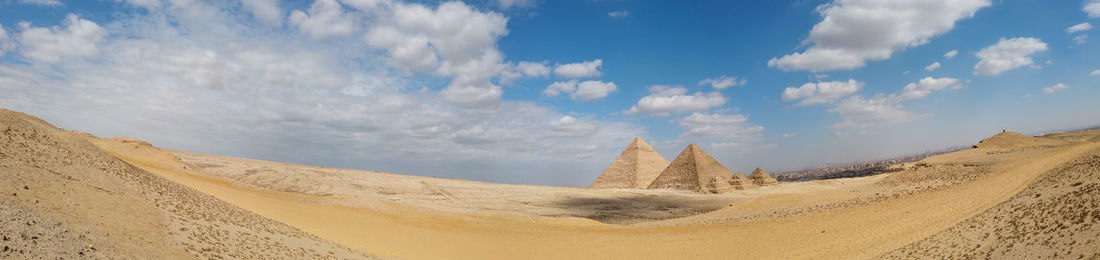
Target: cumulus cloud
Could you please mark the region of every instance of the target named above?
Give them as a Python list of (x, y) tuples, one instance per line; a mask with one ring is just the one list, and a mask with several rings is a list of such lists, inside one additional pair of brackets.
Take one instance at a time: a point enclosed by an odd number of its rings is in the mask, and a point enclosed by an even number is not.
[(561, 94), (568, 94), (572, 93), (576, 90), (577, 80), (570, 80), (568, 81), (563, 81), (555, 82), (549, 85), (542, 93), (544, 95), (550, 97), (555, 97)]
[(1006, 71), (1025, 66), (1033, 65), (1033, 61), (1030, 56), (1031, 54), (1048, 49), (1047, 44), (1036, 38), (1026, 37), (1019, 37), (1008, 39), (1002, 38), (995, 44), (979, 51), (976, 55), (980, 60), (974, 67), (974, 75), (991, 76), (1000, 74)]
[(650, 94), (640, 99), (636, 105), (631, 107), (626, 113), (631, 114), (644, 114), (662, 116), (667, 116), (674, 113), (699, 112), (705, 111), (711, 108), (720, 106), (725, 104), (727, 100), (721, 93), (717, 92), (704, 93), (700, 92), (696, 92), (691, 95), (687, 95), (687, 89), (681, 86), (672, 86), (656, 85), (649, 88)]
[(282, 26), (283, 22), (283, 11), (279, 6), (277, 0), (241, 0), (241, 3), (245, 9), (252, 13), (253, 16), (265, 24), (276, 27)]
[(23, 48), (22, 55), (29, 58), (46, 62), (56, 62), (67, 57), (90, 57), (99, 54), (98, 44), (107, 35), (106, 31), (94, 22), (82, 19), (73, 14), (69, 14), (62, 23), (63, 27), (55, 26), (47, 28), (41, 27), (24, 27), (17, 37), (19, 43)]
[(1069, 86), (1062, 83), (1059, 83), (1052, 86), (1043, 88), (1043, 93), (1048, 94), (1052, 94), (1060, 91), (1066, 89), (1070, 88)]
[(928, 96), (931, 92), (948, 88), (958, 88), (960, 85), (960, 80), (953, 78), (938, 78), (926, 77), (915, 83), (910, 83), (905, 86), (900, 94), (896, 94), (891, 96), (893, 100), (898, 102), (913, 99), (919, 99)]
[(349, 36), (355, 32), (356, 28), (354, 20), (344, 11), (342, 5), (335, 0), (315, 0), (308, 10), (308, 13), (298, 10), (292, 11), (288, 19), (290, 24), (312, 37), (318, 39), (323, 38)]
[(805, 50), (769, 60), (768, 66), (788, 70), (802, 70), (816, 72), (856, 69), (865, 66), (867, 61), (876, 61), (888, 59), (894, 52), (910, 47), (926, 44), (932, 38), (952, 30), (957, 21), (973, 17), (976, 11), (991, 4), (989, 0), (909, 0), (889, 1), (867, 0), (839, 0), (822, 6), (817, 9), (823, 20), (814, 26), (809, 36), (803, 43), (811, 46)]
[(1096, 69), (1098, 70), (1094, 70), (1088, 75), (1093, 76), (1100, 76), (1100, 69)]
[(799, 87), (787, 87), (782, 94), (782, 99), (788, 101), (801, 100), (795, 105), (803, 106), (829, 103), (854, 93), (864, 87), (865, 83), (857, 81), (852, 78), (847, 81), (834, 81), (811, 83), (806, 83)]
[(1092, 30), (1091, 29), (1093, 28), (1091, 24), (1087, 22), (1083, 23), (1082, 23), (1068, 27), (1065, 32), (1072, 34), (1073, 33)]
[(61, 6), (64, 4), (58, 0), (19, 0), (19, 3), (27, 4), (31, 4), (45, 6)]
[(592, 81), (586, 81), (578, 83), (577, 80), (564, 81), (554, 82), (545, 89), (542, 94), (549, 97), (554, 97), (563, 94), (569, 94), (572, 100), (592, 101), (605, 98), (608, 94), (617, 90), (616, 84), (612, 82)]
[(470, 108), (487, 108), (496, 106), (500, 103), (502, 92), (499, 86), (493, 84), (491, 80), (507, 68), (495, 42), (508, 33), (507, 18), (495, 12), (481, 12), (461, 2), (445, 2), (434, 9), (418, 4), (397, 3), (392, 5), (389, 12), (382, 14), (382, 18), (368, 29), (365, 39), (369, 46), (385, 50), (389, 56), (391, 64), (417, 72), (431, 72), (435, 75), (453, 77), (451, 82), (444, 91), (445, 99), (454, 104)]
[(958, 53), (958, 51), (956, 50), (952, 50), (945, 53), (944, 56), (947, 59), (951, 59), (957, 55)]
[[(147, 140), (158, 146), (200, 152), (317, 165), (501, 182), (576, 186), (589, 183), (633, 136), (646, 136), (645, 129), (632, 123), (596, 120), (591, 115), (557, 112), (561, 109), (520, 101), (501, 101), (496, 108), (464, 109), (447, 100), (436, 79), (404, 72), (404, 68), (387, 63), (388, 52), (363, 52), (371, 47), (364, 41), (347, 41), (337, 45), (303, 36), (296, 31), (268, 30), (239, 6), (194, 2), (186, 7), (163, 3), (171, 8), (156, 7), (101, 23), (112, 35), (96, 42), (97, 54), (74, 59), (61, 56), (61, 62), (32, 59), (0, 59), (0, 105), (41, 117), (63, 128), (84, 130), (100, 136), (130, 136)], [(53, 36), (69, 34), (68, 25), (53, 28), (26, 27), (22, 30), (41, 29)], [(191, 13), (204, 14), (203, 19), (163, 22), (162, 18), (176, 19)], [(393, 23), (384, 16), (377, 16), (368, 25)], [(381, 14), (392, 11), (385, 6), (376, 6)], [(19, 39), (20, 30), (9, 34)], [(30, 50), (20, 44), (19, 52)]]
[(602, 65), (602, 59), (596, 59), (594, 60), (585, 62), (557, 65), (554, 69), (554, 74), (559, 77), (574, 78), (580, 78), (597, 77), (601, 75), (600, 68)]
[(932, 71), (937, 69), (941, 67), (941, 65), (939, 62), (935, 62), (925, 67), (924, 70), (928, 71)]
[(500, 83), (506, 85), (511, 85), (516, 80), (521, 78), (536, 77), (547, 77), (550, 73), (550, 68), (543, 63), (529, 62), (524, 61), (514, 65), (510, 64), (500, 73)]
[(1095, 18), (1100, 17), (1100, 1), (1093, 0), (1085, 5), (1082, 10), (1087, 13), (1090, 19), (1091, 18)]
[(735, 86), (739, 86), (747, 84), (747, 80), (743, 78), (740, 79), (736, 77), (730, 77), (726, 75), (722, 75), (717, 78), (708, 78), (703, 80), (699, 82), (699, 85), (711, 85), (715, 89), (720, 90)]
[(563, 116), (558, 119), (551, 121), (549, 124), (552, 136), (589, 136), (596, 133), (598, 131), (598, 127), (594, 124), (589, 122), (583, 122), (572, 116)]
[(578, 100), (589, 101), (601, 99), (607, 96), (608, 94), (617, 90), (617, 86), (613, 82), (591, 81), (585, 81), (577, 84), (577, 90), (570, 96), (574, 100)]
[(618, 18), (625, 17), (629, 16), (630, 12), (628, 11), (613, 11), (608, 13), (608, 16), (614, 18)]
[(817, 83), (808, 83), (798, 88), (787, 88), (783, 94), (784, 100), (790, 101), (802, 99), (799, 105), (809, 105), (829, 103), (835, 104), (826, 111), (838, 114), (841, 120), (831, 125), (832, 128), (857, 129), (881, 126), (910, 121), (923, 115), (905, 110), (901, 104), (905, 101), (923, 98), (935, 91), (951, 88), (957, 88), (961, 86), (959, 80), (954, 78), (938, 78), (926, 77), (917, 82), (907, 84), (900, 91), (886, 95), (882, 94), (867, 98), (861, 95), (850, 95), (862, 88), (864, 84), (855, 80)]
[(679, 136), (680, 142), (684, 142), (710, 140), (714, 146), (737, 146), (759, 141), (762, 139), (762, 134), (764, 127), (753, 124), (749, 121), (749, 117), (741, 114), (725, 113), (703, 113), (695, 112), (677, 121), (679, 126), (685, 130)]

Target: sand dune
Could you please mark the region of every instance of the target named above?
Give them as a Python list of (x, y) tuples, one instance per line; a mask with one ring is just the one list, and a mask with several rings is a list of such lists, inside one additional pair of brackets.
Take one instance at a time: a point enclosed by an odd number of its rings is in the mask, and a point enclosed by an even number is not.
[[(367, 258), (371, 256), (324, 240), (281, 223), (264, 218), (187, 187), (134, 167), (107, 154), (87, 141), (93, 137), (82, 134), (59, 130), (45, 122), (21, 113), (0, 109), (0, 128), (3, 132), (0, 143), (0, 195), (0, 224), (0, 258), (25, 258), (30, 259), (90, 257), (105, 258), (170, 259), (177, 258)], [(115, 140), (139, 147), (150, 147), (134, 140)]]
[[(163, 149), (129, 138), (100, 138), (59, 131), (44, 123), (6, 111), (4, 116), (24, 119), (3, 121), (9, 130), (14, 121), (34, 122), (68, 144), (79, 144), (88, 156), (59, 156), (42, 166), (34, 154), (57, 150), (49, 147), (19, 147), (32, 142), (6, 132), (1, 168), (6, 177), (1, 192), (21, 194), (0, 200), (6, 208), (15, 204), (13, 212), (51, 223), (60, 219), (68, 230), (112, 231), (111, 237), (96, 235), (93, 240), (55, 239), (34, 248), (40, 256), (73, 254), (91, 242), (102, 256), (164, 257), (209, 256), (210, 249), (234, 258), (313, 257), (312, 251), (324, 256), (359, 258), (369, 254), (384, 258), (413, 259), (551, 259), (573, 258), (668, 259), (692, 258), (725, 259), (855, 258), (968, 257), (1026, 258), (1045, 257), (1097, 257), (1097, 193), (1100, 156), (1100, 130), (1031, 137), (1007, 133), (987, 139), (978, 148), (930, 157), (919, 162), (898, 166), (902, 171), (866, 177), (773, 185), (718, 194), (638, 189), (591, 189), (497, 184), (295, 165)], [(98, 188), (78, 188), (59, 195), (60, 187), (44, 188), (34, 198), (52, 203), (50, 207), (34, 206), (19, 189), (21, 184), (81, 186), (85, 179), (105, 180)], [(65, 203), (69, 192), (87, 194), (78, 203), (92, 205), (87, 214), (64, 213), (85, 207)], [(38, 231), (19, 229), (10, 223), (0, 227), (3, 234), (53, 233), (56, 227)], [(224, 237), (244, 237), (241, 242), (187, 247), (202, 241), (226, 241)], [(259, 245), (248, 240), (268, 236), (279, 240)], [(173, 193), (169, 197), (143, 187), (150, 184)], [(124, 181), (119, 172), (142, 177), (142, 181)], [(204, 233), (176, 232), (184, 225)], [(78, 222), (79, 216), (97, 216), (95, 221)], [(117, 234), (126, 234), (143, 242), (124, 240)], [(101, 164), (120, 169), (96, 170)], [(35, 165), (46, 169), (23, 173)], [(69, 174), (81, 181), (65, 180)], [(257, 250), (263, 246), (283, 249)]]

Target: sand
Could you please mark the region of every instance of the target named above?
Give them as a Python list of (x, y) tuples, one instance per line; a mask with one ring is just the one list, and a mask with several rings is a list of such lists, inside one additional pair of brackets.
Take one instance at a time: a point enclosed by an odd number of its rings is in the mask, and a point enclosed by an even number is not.
[[(856, 178), (788, 183), (712, 195), (672, 190), (594, 189), (497, 184), (286, 164), (162, 149), (133, 139), (73, 135), (95, 144), (107, 157), (84, 158), (70, 166), (48, 165), (57, 168), (91, 169), (88, 176), (111, 175), (113, 171), (95, 171), (93, 162), (116, 160), (135, 167), (132, 172), (174, 187), (181, 187), (208, 202), (227, 206), (203, 208), (206, 218), (224, 225), (208, 227), (205, 232), (245, 233), (278, 230), (312, 243), (272, 243), (287, 247), (305, 244), (318, 253), (333, 249), (337, 256), (409, 259), (670, 259), (694, 258), (719, 259), (863, 258), (960, 257), (1030, 258), (1041, 257), (1096, 257), (1100, 247), (1096, 246), (1097, 198), (1100, 131), (1084, 131), (1038, 137), (1015, 136), (983, 142), (999, 144), (940, 155), (899, 167), (899, 172)], [(111, 200), (95, 212), (105, 219), (116, 219), (123, 207), (133, 221), (118, 222), (154, 231), (141, 241), (161, 242), (162, 246), (139, 248), (112, 233), (111, 237), (95, 236), (99, 255), (145, 258), (199, 255), (179, 245), (187, 238), (174, 231), (175, 217), (154, 202), (152, 206), (122, 206), (112, 202), (127, 198), (136, 201), (120, 205), (140, 205), (146, 199), (135, 192), (123, 196), (85, 199), (84, 204)], [(57, 205), (39, 213), (20, 195), (19, 199), (1, 199), (4, 214), (24, 212), (45, 222), (74, 218), (60, 211), (81, 208), (64, 204), (64, 196), (39, 197)], [(313, 258), (277, 250), (266, 250), (266, 256), (242, 254), (259, 250), (225, 243), (211, 248), (238, 253), (237, 258)], [(72, 254), (87, 241), (54, 240), (36, 248), (45, 256)], [(254, 221), (268, 223), (269, 229), (251, 230), (249, 222), (220, 220), (223, 212), (254, 213)], [(109, 226), (73, 222), (65, 225), (69, 230), (86, 229), (121, 232), (137, 228), (123, 225)], [(9, 166), (23, 164), (2, 149), (3, 174), (29, 179)], [(10, 231), (11, 223), (0, 226), (2, 234), (53, 233), (56, 229)], [(6, 181), (0, 192), (19, 192), (21, 182)], [(67, 182), (62, 178), (38, 178), (41, 185)], [(18, 154), (33, 154), (37, 148), (14, 152)], [(138, 191), (138, 183), (122, 185)], [(7, 146), (19, 146), (20, 142), (5, 141)], [(43, 194), (62, 190), (42, 188)], [(336, 251), (344, 246), (357, 252)]]

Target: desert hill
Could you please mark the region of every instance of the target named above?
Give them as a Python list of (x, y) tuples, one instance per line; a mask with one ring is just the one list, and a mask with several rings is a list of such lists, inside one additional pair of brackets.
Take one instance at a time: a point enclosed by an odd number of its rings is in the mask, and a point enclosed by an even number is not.
[(0, 174), (0, 214), (1, 258), (25, 258), (30, 259), (86, 257), (164, 259), (187, 258), (325, 258), (360, 259), (369, 256), (300, 231), (287, 225), (264, 218), (182, 185), (169, 181), (119, 160), (90, 143), (85, 134), (60, 130), (37, 118), (21, 113), (0, 109)]
[[(102, 138), (61, 130), (31, 116), (0, 110), (0, 218), (11, 221), (0, 222), (0, 250), (4, 258), (73, 258), (83, 255), (98, 258), (295, 258), (500, 259), (655, 259), (684, 258), (720, 259), (893, 258), (1100, 258), (1097, 203), (1100, 171), (1100, 131), (1094, 130), (1030, 137), (1005, 134), (992, 137), (974, 149), (942, 154), (893, 167), (896, 171), (872, 176), (777, 184), (757, 189), (735, 190), (731, 176), (726, 191), (715, 195), (676, 189), (593, 189), (499, 184), (298, 165), (170, 150), (132, 138)], [(692, 184), (707, 188), (705, 176)], [(738, 173), (747, 185), (753, 180)]]

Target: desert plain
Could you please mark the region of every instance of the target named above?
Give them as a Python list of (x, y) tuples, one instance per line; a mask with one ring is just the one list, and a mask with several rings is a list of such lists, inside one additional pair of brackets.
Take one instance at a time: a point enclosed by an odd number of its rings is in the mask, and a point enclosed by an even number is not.
[(182, 259), (765, 259), (967, 258), (1032, 259), (1040, 258), (1093, 259), (1100, 257), (1100, 143), (1100, 129), (1053, 133), (1036, 137), (1000, 131), (971, 148), (889, 167), (890, 172), (864, 177), (769, 184), (749, 189), (732, 189), (718, 194), (676, 189), (619, 188), (580, 188), (501, 184), (300, 165), (203, 154), (167, 149), (133, 138), (104, 138), (57, 128), (33, 116), (0, 109), (0, 258), (25, 259), (82, 258)]

